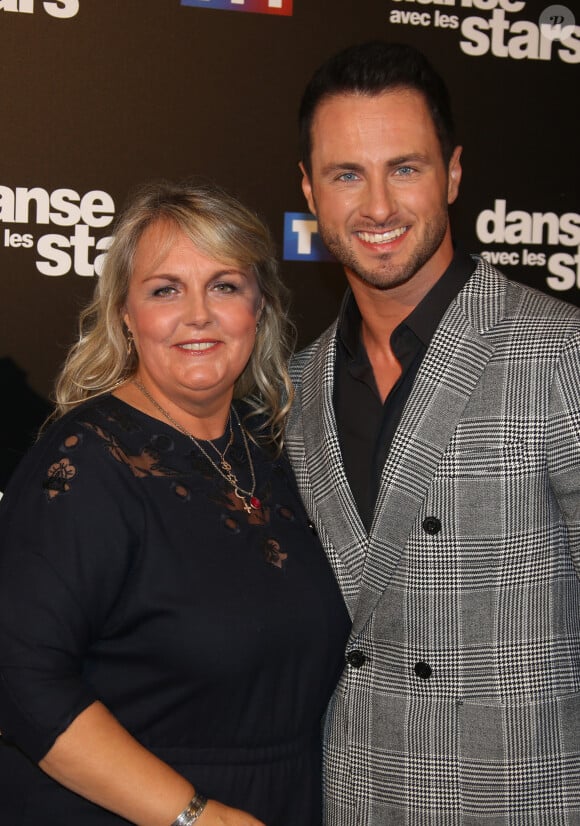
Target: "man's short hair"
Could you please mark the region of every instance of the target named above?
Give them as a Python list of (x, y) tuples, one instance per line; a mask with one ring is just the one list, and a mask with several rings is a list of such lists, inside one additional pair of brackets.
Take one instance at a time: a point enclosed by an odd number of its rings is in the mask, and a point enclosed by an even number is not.
[(331, 57), (317, 69), (305, 90), (299, 110), (299, 121), (301, 148), (301, 158), (307, 172), (311, 174), (312, 124), (317, 107), (325, 100), (333, 96), (343, 94), (379, 95), (384, 92), (405, 89), (415, 90), (423, 95), (433, 120), (445, 164), (448, 164), (455, 146), (454, 125), (448, 90), (443, 80), (422, 53), (410, 45), (373, 41), (350, 47)]

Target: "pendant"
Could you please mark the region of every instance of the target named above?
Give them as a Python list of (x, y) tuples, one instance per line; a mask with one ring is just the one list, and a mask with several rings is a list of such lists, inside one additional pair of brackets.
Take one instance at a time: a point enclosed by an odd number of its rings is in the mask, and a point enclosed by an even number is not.
[(234, 486), (234, 493), (237, 498), (241, 500), (244, 509), (247, 513), (251, 513), (252, 509), (257, 510), (261, 509), (262, 505), (261, 501), (258, 497), (254, 496), (250, 496), (249, 504), (245, 497), (240, 491), (238, 487)]

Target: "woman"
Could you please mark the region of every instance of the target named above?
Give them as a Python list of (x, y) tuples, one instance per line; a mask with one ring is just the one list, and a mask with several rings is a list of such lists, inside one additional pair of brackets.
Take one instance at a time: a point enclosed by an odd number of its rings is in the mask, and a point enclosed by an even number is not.
[(109, 826), (128, 822), (146, 826), (218, 826), (317, 826), (320, 822), (320, 721), (340, 670), (349, 622), (334, 579), (301, 505), (280, 443), (290, 390), (285, 367), (287, 335), (282, 293), (267, 229), (239, 203), (216, 188), (162, 185), (143, 191), (121, 217), (92, 306), (82, 315), (80, 340), (71, 351), (57, 385), (57, 419), (20, 466), (0, 505), (0, 817), (11, 826)]

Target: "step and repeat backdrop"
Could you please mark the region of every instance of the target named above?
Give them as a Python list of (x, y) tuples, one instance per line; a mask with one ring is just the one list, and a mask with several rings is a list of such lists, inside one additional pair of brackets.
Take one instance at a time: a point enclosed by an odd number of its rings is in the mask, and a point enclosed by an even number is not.
[(455, 240), (469, 250), (486, 256), (509, 276), (580, 305), (579, 122), (580, 6), (573, 0), (564, 5), (521, 0), (0, 0), (0, 106), (2, 129), (0, 160), (0, 363), (3, 390), (1, 439), (13, 455), (44, 412), (56, 371), (75, 335), (79, 309), (89, 300), (110, 241), (114, 218), (129, 193), (147, 179), (180, 179), (200, 175), (226, 186), (267, 219), (277, 240), (284, 276), (293, 293), (293, 309), (301, 345), (314, 337), (334, 318), (345, 283), (340, 268), (329, 260), (301, 196), (295, 116), (303, 87), (316, 66), (328, 55), (349, 44), (375, 38), (412, 43), (424, 51), (447, 80), (454, 100), (459, 140), (464, 145), (462, 193), (452, 213)]

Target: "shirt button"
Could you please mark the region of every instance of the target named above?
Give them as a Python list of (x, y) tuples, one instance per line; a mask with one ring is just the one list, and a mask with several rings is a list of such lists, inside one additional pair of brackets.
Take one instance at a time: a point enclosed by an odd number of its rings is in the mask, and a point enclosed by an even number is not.
[(316, 536), (317, 534), (316, 528), (312, 522), (308, 522), (307, 525), (311, 532)]
[(357, 669), (362, 667), (366, 661), (366, 656), (362, 651), (358, 650), (353, 650), (346, 655), (346, 659), (349, 665), (354, 668)]
[(425, 518), (422, 524), (423, 530), (427, 533), (431, 535), (437, 534), (441, 529), (441, 523), (438, 517), (430, 516)]
[(424, 680), (429, 679), (432, 673), (432, 669), (428, 663), (420, 661), (415, 664), (414, 669), (415, 674), (420, 678)]

